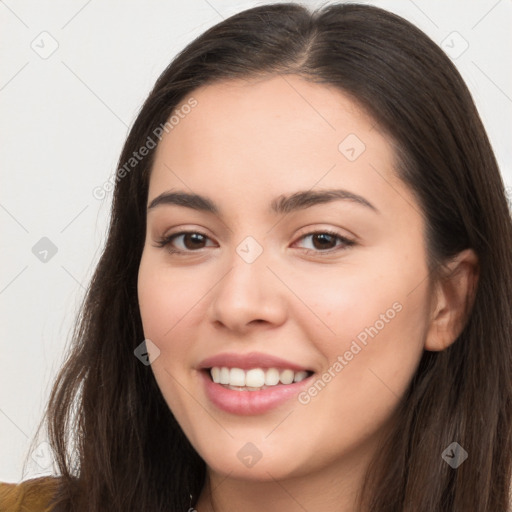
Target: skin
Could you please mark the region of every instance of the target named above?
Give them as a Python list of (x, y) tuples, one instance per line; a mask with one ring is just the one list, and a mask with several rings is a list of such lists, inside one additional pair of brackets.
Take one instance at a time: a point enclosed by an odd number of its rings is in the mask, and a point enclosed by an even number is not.
[[(286, 511), (321, 510), (352, 511), (363, 474), (416, 370), (423, 350), (443, 350), (457, 338), (464, 301), (476, 276), (476, 256), (468, 249), (451, 262), (452, 278), (429, 289), (422, 211), (411, 191), (396, 177), (393, 146), (374, 121), (340, 90), (287, 75), (256, 80), (221, 82), (196, 89), (192, 95), (199, 104), (159, 142), (150, 180), (148, 203), (164, 192), (177, 189), (207, 196), (220, 206), (219, 215), (175, 205), (162, 205), (148, 210), (146, 239), (138, 277), (139, 304), (145, 334), (161, 351), (150, 366), (165, 399), (185, 433), (208, 466), (215, 511)], [(256, 416), (240, 416), (219, 410), (208, 400), (197, 368), (202, 359), (224, 352), (263, 352), (301, 364), (321, 375), (346, 353), (357, 336), (397, 303), (402, 307), (355, 356), (306, 405), (293, 398), (274, 410)], [(340, 187), (360, 195), (376, 207), (378, 212), (352, 201), (340, 200), (277, 216), (269, 211), (270, 202), (281, 194)], [(179, 256), (155, 245), (161, 237), (190, 229), (207, 235), (198, 242), (182, 236), (174, 239), (173, 247), (187, 252)], [(248, 264), (235, 249), (249, 235), (264, 249), (254, 262)], [(365, 144), (365, 150), (352, 162), (337, 147), (351, 133)], [(262, 458), (250, 468), (243, 464), (236, 454), (249, 441), (257, 447)], [(357, 243), (347, 248), (339, 239), (317, 240), (308, 233), (331, 229)], [(200, 512), (213, 510), (206, 485), (195, 508)]]

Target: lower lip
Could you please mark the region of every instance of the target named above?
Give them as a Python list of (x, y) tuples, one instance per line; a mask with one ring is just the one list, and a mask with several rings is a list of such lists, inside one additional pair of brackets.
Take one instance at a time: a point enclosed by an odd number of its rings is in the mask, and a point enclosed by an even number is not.
[(259, 391), (238, 391), (229, 389), (219, 384), (213, 382), (210, 377), (209, 372), (202, 371), (200, 372), (205, 384), (206, 395), (213, 404), (222, 410), (229, 413), (240, 415), (255, 415), (262, 414), (279, 406), (296, 396), (302, 389), (308, 385), (313, 375), (300, 382), (287, 385), (278, 385)]

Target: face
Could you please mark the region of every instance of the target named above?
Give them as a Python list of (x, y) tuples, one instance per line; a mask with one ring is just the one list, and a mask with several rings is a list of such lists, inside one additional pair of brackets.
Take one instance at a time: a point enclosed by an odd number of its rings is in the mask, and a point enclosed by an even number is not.
[[(146, 239), (138, 277), (138, 294), (144, 332), (153, 361), (151, 367), (164, 398), (184, 432), (211, 470), (237, 478), (266, 480), (300, 476), (350, 463), (353, 467), (372, 452), (414, 374), (424, 348), (429, 305), (423, 219), (412, 193), (397, 177), (392, 144), (371, 119), (340, 90), (287, 75), (253, 82), (231, 81), (198, 88), (192, 95), (198, 105), (180, 117), (158, 145), (149, 185)], [(188, 200), (180, 194), (200, 195), (207, 201)]]

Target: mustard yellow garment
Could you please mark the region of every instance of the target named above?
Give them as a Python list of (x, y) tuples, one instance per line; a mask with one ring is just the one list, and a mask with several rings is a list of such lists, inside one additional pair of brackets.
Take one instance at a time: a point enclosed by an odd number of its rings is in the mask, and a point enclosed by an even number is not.
[(17, 484), (0, 482), (0, 512), (51, 512), (52, 508), (50, 504), (59, 484), (59, 477), (47, 476), (30, 479)]

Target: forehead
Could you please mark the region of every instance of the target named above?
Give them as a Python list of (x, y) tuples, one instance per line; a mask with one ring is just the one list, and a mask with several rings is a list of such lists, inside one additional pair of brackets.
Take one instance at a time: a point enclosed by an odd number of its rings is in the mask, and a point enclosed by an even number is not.
[(158, 146), (150, 181), (149, 201), (163, 191), (174, 187), (189, 188), (194, 192), (216, 190), (217, 196), (229, 198), (229, 191), (255, 201), (260, 194), (292, 193), (300, 189), (343, 187), (357, 191), (365, 190), (381, 197), (372, 204), (394, 199), (393, 186), (402, 187), (395, 176), (395, 158), (393, 147), (372, 118), (354, 101), (339, 89), (323, 84), (312, 83), (294, 75), (279, 75), (259, 80), (234, 80), (214, 83), (194, 90), (174, 111), (180, 114), (180, 107), (192, 97), (198, 104), (179, 116), (179, 121), (163, 137)]
[[(362, 138), (376, 128), (376, 123), (360, 106), (345, 93), (331, 85), (314, 83), (294, 75), (278, 75), (261, 79), (223, 81), (200, 87), (190, 94), (198, 104), (196, 108), (186, 116), (180, 116), (179, 126), (175, 126), (172, 130), (176, 136), (178, 132), (188, 139), (192, 138), (197, 146), (213, 142), (220, 144), (223, 140), (228, 143), (227, 136), (233, 141), (243, 140), (245, 147), (254, 146), (260, 141), (265, 141), (271, 136), (279, 136), (279, 142), (286, 142), (297, 150), (307, 139), (309, 148), (321, 142), (338, 150), (338, 143), (346, 134), (358, 134)], [(179, 104), (175, 111), (180, 110)], [(233, 151), (237, 148), (231, 145)]]

